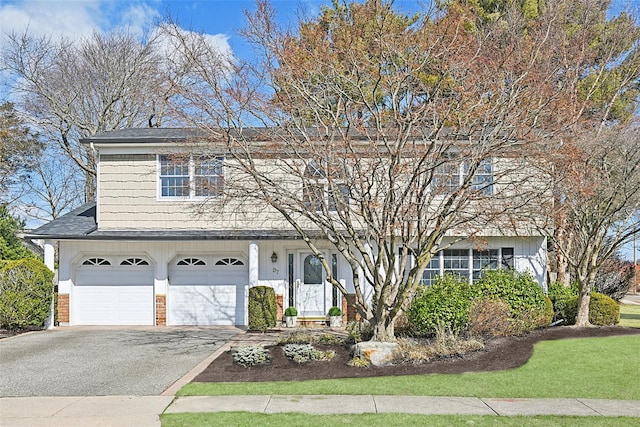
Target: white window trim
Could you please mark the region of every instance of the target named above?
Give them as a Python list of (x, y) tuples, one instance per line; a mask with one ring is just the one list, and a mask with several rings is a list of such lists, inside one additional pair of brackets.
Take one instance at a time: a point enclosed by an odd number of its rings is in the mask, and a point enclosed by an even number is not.
[[(208, 196), (198, 196), (195, 194), (196, 190), (195, 185), (196, 179), (195, 168), (195, 158), (200, 157), (207, 157), (203, 155), (191, 154), (189, 156), (188, 169), (189, 191), (189, 196), (162, 196), (162, 168), (161, 157), (166, 156), (171, 156), (172, 152), (167, 154), (156, 154), (157, 173), (156, 180), (157, 190), (156, 201), (182, 201), (205, 200), (215, 198), (221, 198), (223, 194)], [(222, 178), (224, 187), (225, 171), (225, 157), (220, 155), (211, 156), (221, 162), (222, 166), (222, 172), (220, 176)], [(173, 153), (173, 155), (179, 155), (179, 153)]]
[[(449, 249), (458, 250), (462, 250), (467, 251), (468, 261), (467, 276), (470, 283), (473, 283), (473, 271), (474, 273), (473, 264), (473, 248), (449, 248), (438, 251), (434, 257), (439, 257), (439, 271), (437, 274), (441, 276), (445, 275), (444, 260), (444, 251)], [(502, 253), (503, 249), (512, 247), (507, 246), (503, 247), (492, 247), (480, 249), (482, 251), (498, 250), (497, 259), (497, 268), (498, 270), (507, 268), (503, 264), (503, 258)], [(513, 258), (514, 256), (514, 268), (515, 266), (515, 259), (516, 255), (514, 250)], [(421, 280), (421, 284), (425, 284)], [(415, 264), (415, 257), (413, 260)]]
[[(466, 160), (462, 159), (457, 163), (457, 171), (458, 183), (456, 189), (462, 186), (467, 175)], [(495, 163), (493, 158), (484, 160), (490, 162), (491, 168), (491, 185), (486, 188), (487, 192), (481, 192), (488, 196), (495, 194)], [(433, 181), (437, 182), (438, 176), (447, 179), (453, 177), (443, 174), (438, 174), (438, 168), (445, 165), (441, 165), (434, 170)], [(436, 194), (436, 197), (444, 197), (450, 194), (453, 191), (441, 191)], [(479, 189), (473, 187), (477, 186), (472, 182), (469, 187), (469, 190), (474, 191)], [(476, 173), (475, 178), (480, 174)], [(436, 190), (432, 188), (432, 192)]]
[[(307, 179), (302, 185), (303, 203), (305, 203), (305, 207), (310, 210), (312, 206), (306, 206), (306, 202), (312, 204), (312, 200), (306, 201), (305, 199), (307, 195), (307, 188), (312, 187), (320, 187), (322, 192), (322, 197), (320, 201), (321, 206), (316, 206), (315, 212), (323, 212), (322, 206), (324, 205), (329, 213), (334, 213), (338, 212), (337, 200), (335, 198), (333, 208), (331, 207), (332, 193), (330, 190), (331, 183), (325, 178), (320, 178), (315, 180)], [(347, 199), (345, 200), (345, 204), (348, 208), (350, 199), (349, 192), (349, 188), (347, 183), (341, 180), (333, 182), (333, 186), (340, 192), (343, 187), (347, 189)], [(341, 196), (343, 196), (341, 192)]]

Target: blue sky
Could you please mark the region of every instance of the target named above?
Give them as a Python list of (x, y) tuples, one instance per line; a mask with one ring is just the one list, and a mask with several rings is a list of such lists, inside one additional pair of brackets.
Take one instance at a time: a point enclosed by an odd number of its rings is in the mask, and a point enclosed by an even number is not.
[[(144, 29), (163, 17), (170, 16), (174, 19), (185, 29), (215, 35), (226, 41), (237, 56), (243, 57), (250, 53), (238, 35), (238, 31), (245, 24), (244, 10), (255, 8), (255, 1), (251, 0), (64, 0), (0, 0), (0, 27), (2, 35), (13, 31), (21, 32), (28, 28), (31, 33), (58, 37), (62, 36), (72, 39), (79, 39), (95, 31), (104, 32), (120, 27), (128, 27), (135, 30)], [(322, 4), (330, 3), (330, 0), (272, 0), (272, 4), (276, 9), (282, 23), (294, 21), (299, 10), (312, 16), (318, 13)], [(408, 0), (396, 0), (396, 9), (407, 10), (418, 7), (421, 2)]]

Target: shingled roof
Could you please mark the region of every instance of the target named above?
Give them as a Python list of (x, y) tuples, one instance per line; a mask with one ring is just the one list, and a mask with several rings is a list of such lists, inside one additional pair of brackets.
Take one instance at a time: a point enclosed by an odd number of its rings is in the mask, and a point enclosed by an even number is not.
[[(96, 220), (96, 202), (91, 202), (84, 205), (28, 233), (24, 236), (33, 239), (76, 240), (135, 240), (156, 241), (179, 240), (294, 240), (300, 239), (299, 234), (293, 230), (174, 230), (98, 230)], [(310, 235), (318, 238), (322, 237), (320, 231), (311, 231)]]
[(30, 232), (26, 237), (35, 238), (68, 238), (85, 236), (97, 229), (96, 216), (96, 202), (91, 202), (81, 206), (62, 216)]

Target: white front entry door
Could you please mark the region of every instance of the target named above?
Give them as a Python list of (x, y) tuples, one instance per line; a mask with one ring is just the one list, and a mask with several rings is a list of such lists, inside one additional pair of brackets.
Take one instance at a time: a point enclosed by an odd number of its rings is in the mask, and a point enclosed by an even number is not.
[(301, 252), (299, 255), (299, 273), (301, 278), (296, 283), (297, 293), (296, 302), (300, 317), (324, 317), (326, 314), (326, 287), (325, 272), (321, 262), (316, 256), (309, 252)]

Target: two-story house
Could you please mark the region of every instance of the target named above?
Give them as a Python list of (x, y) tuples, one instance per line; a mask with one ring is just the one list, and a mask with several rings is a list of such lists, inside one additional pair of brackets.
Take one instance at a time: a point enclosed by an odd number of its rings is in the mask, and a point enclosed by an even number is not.
[[(312, 320), (324, 318), (329, 307), (343, 304), (342, 296), (325, 280), (325, 271), (297, 233), (283, 221), (263, 212), (250, 212), (229, 202), (219, 211), (212, 210), (203, 202), (223, 196), (228, 172), (224, 149), (218, 153), (207, 146), (207, 156), (200, 155), (191, 130), (150, 128), (121, 130), (95, 136), (81, 141), (97, 153), (97, 199), (33, 231), (31, 236), (45, 240), (45, 261), (53, 266), (54, 245), (58, 243), (58, 319), (61, 324), (80, 325), (247, 325), (247, 288), (258, 285), (272, 286), (277, 294), (280, 308), (295, 304), (301, 317)], [(426, 285), (447, 270), (473, 279), (484, 268), (506, 266), (529, 272), (543, 285), (546, 274), (546, 239), (541, 233), (502, 233), (485, 233), (482, 249), (475, 242), (463, 240), (440, 252), (432, 259), (423, 276)], [(348, 290), (353, 290), (350, 267), (329, 243), (319, 242), (325, 258), (331, 261), (333, 273)], [(483, 173), (490, 175), (493, 169), (489, 164)]]

